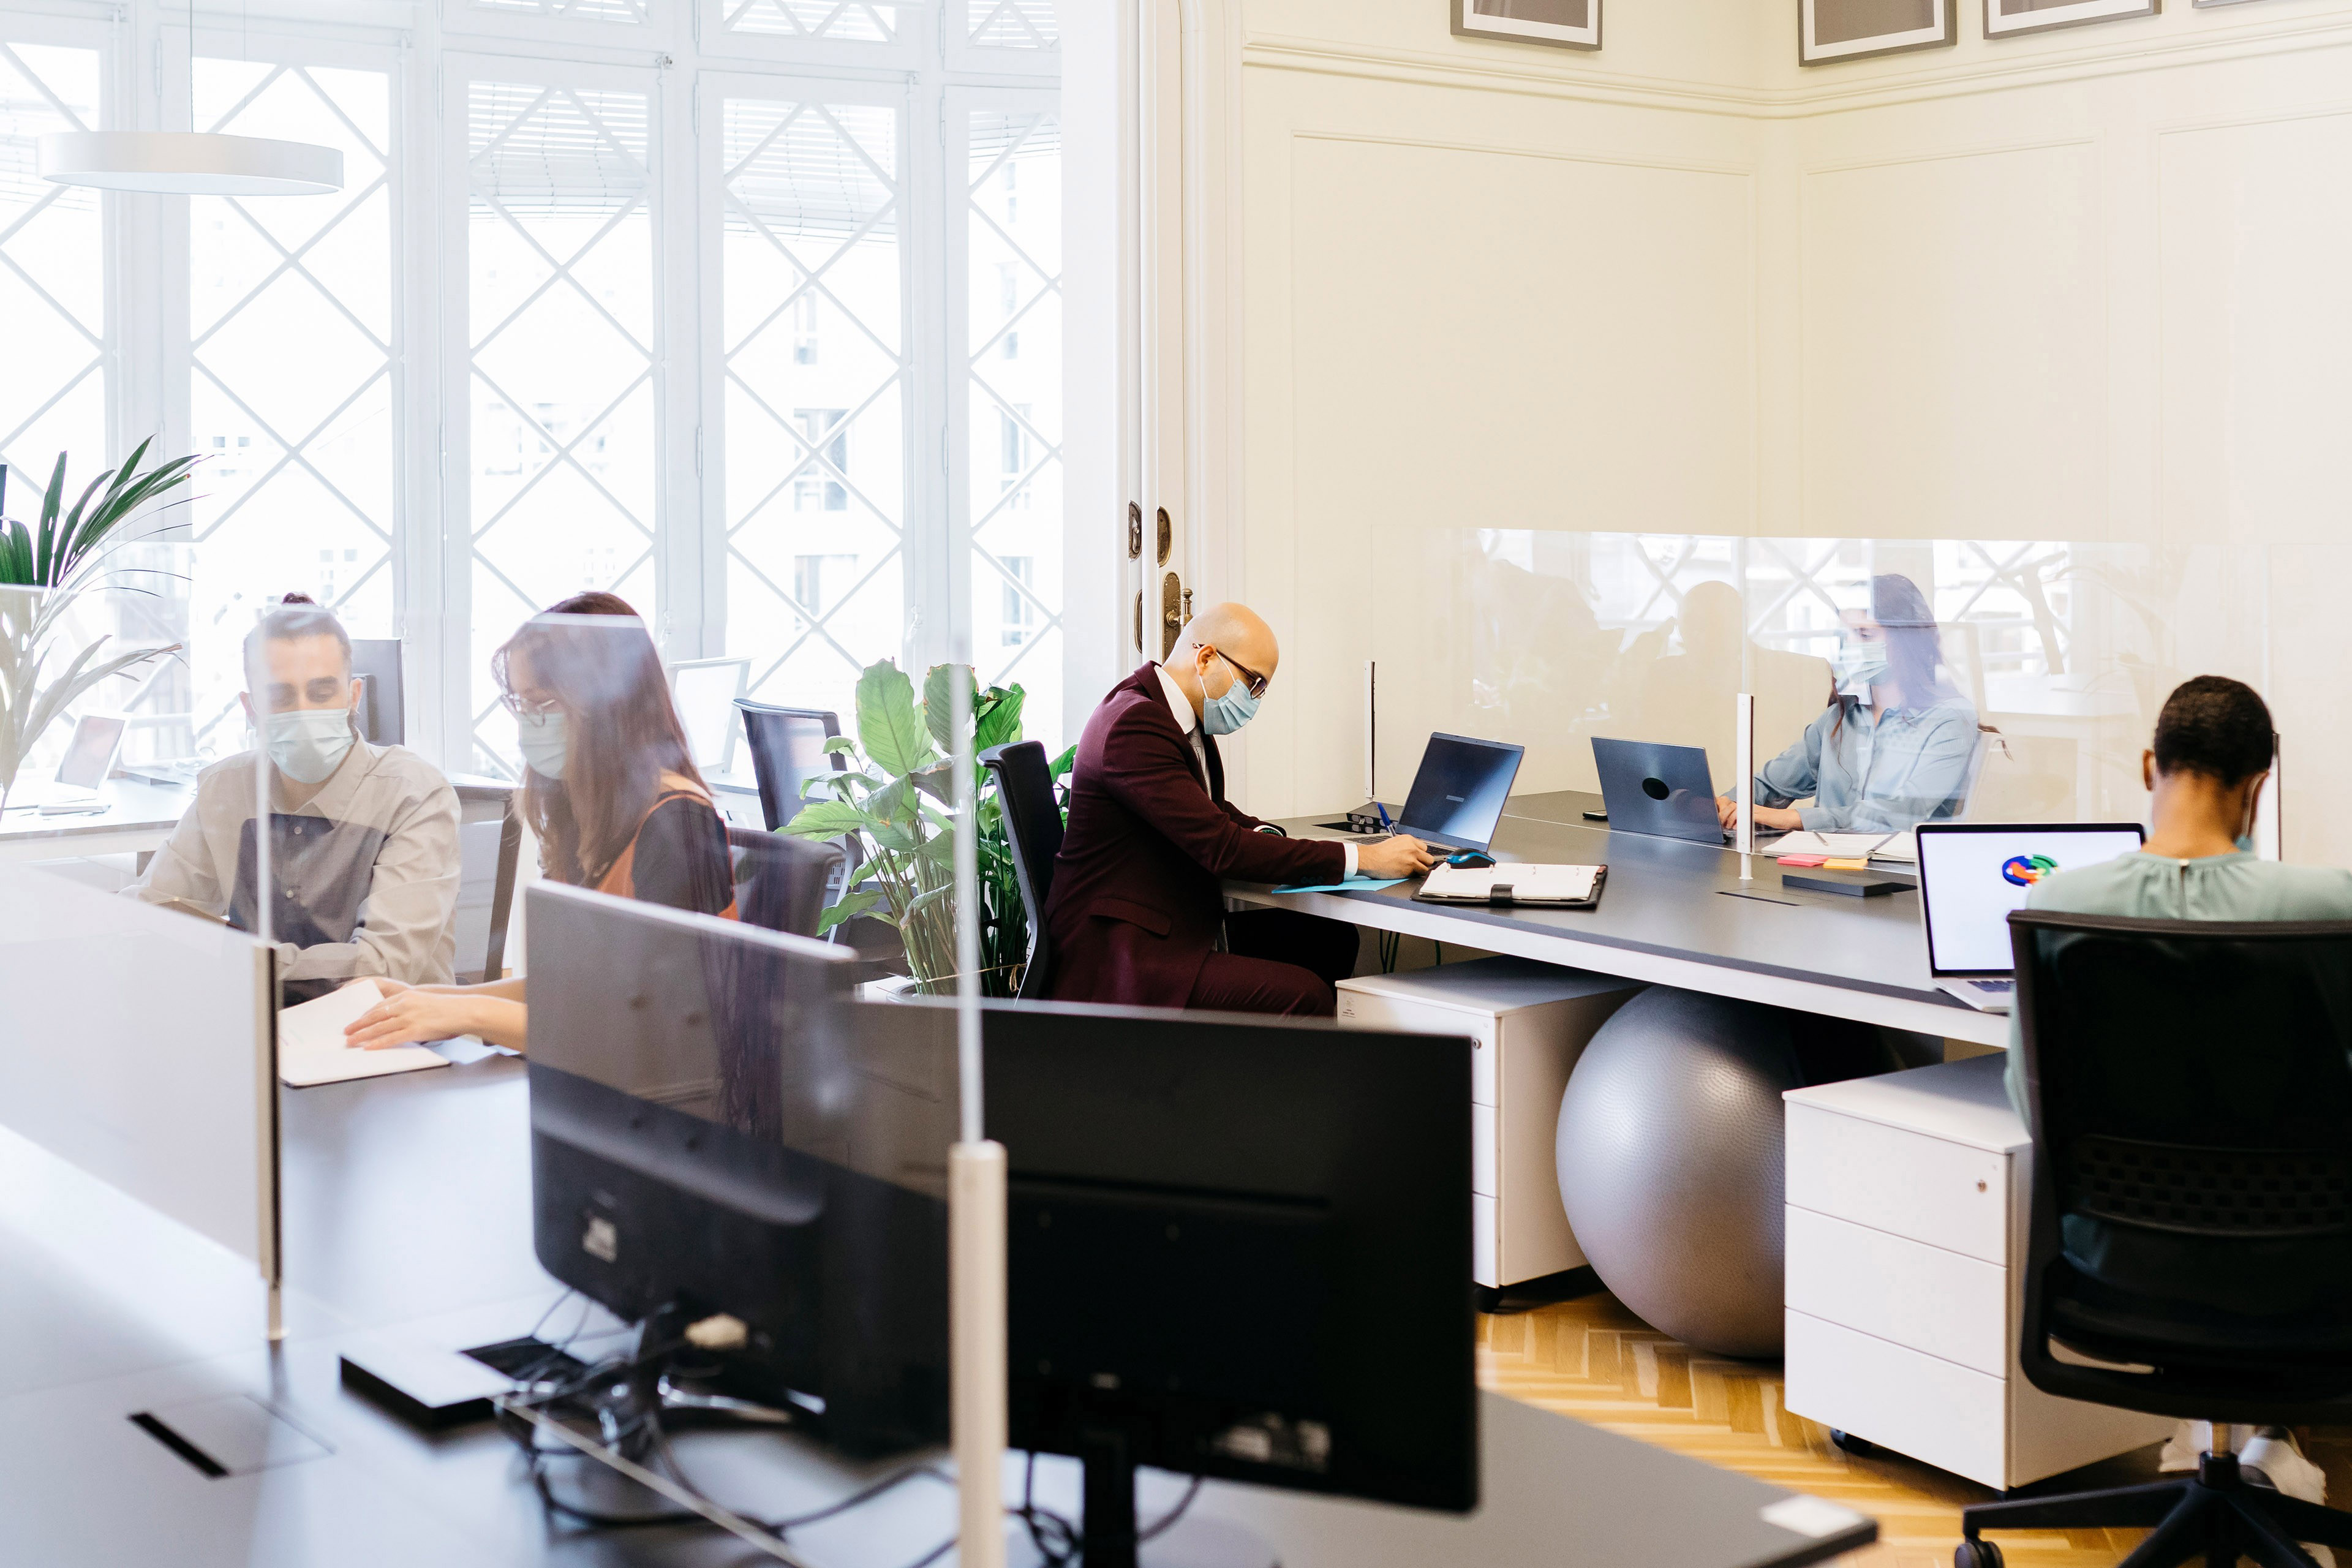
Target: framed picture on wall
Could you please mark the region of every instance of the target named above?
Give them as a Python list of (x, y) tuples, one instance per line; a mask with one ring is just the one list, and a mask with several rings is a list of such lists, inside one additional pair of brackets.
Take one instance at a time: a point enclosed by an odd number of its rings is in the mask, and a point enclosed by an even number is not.
[(1601, 48), (1602, 0), (1452, 0), (1452, 32), (1460, 37), (1506, 39), (1586, 50)]
[(1799, 0), (1801, 32), (1800, 62), (1803, 65), (1816, 65), (1955, 45), (1957, 41), (1957, 0)]
[(2153, 16), (2159, 12), (2162, 0), (1985, 0), (1984, 31), (1988, 38), (2016, 35), (2112, 19)]

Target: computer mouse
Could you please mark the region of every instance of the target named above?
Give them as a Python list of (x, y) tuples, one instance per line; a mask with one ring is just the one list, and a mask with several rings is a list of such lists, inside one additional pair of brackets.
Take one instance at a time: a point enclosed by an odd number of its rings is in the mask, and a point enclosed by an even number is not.
[(1472, 849), (1454, 853), (1444, 858), (1444, 864), (1450, 867), (1465, 868), (1490, 868), (1497, 864), (1491, 856)]

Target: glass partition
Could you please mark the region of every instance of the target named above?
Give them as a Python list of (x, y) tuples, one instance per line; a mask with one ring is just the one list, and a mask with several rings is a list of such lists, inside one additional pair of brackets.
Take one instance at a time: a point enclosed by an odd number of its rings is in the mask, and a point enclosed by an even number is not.
[(2344, 751), (2331, 710), (2347, 664), (2330, 604), (2352, 555), (2340, 546), (2213, 547), (2067, 541), (1808, 539), (1481, 529), (1387, 529), (1373, 542), (1375, 599), (1409, 612), (1376, 617), (1365, 642), (1378, 669), (1376, 784), (1384, 800), (1402, 798), (1432, 731), (1467, 733), (1526, 747), (1517, 796), (1600, 789), (1596, 739), (1701, 748), (1715, 791), (1732, 792), (1736, 694), (1753, 693), (1759, 804), (1823, 828), (1892, 829), (1922, 820), (2139, 820), (2147, 806), (2138, 763), (2166, 696), (2190, 675), (2228, 674), (2263, 691), (2279, 721), (2286, 854), (2322, 861), (2352, 858), (2352, 837), (2316, 808), (2315, 788)]

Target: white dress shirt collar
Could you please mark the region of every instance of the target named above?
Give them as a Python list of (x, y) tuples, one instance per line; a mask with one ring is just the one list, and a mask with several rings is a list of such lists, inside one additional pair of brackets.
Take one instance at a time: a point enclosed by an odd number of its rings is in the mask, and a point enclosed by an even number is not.
[(1189, 698), (1163, 666), (1154, 664), (1154, 668), (1159, 677), (1165, 699), (1181, 732), (1189, 736), (1193, 732), (1198, 718)]

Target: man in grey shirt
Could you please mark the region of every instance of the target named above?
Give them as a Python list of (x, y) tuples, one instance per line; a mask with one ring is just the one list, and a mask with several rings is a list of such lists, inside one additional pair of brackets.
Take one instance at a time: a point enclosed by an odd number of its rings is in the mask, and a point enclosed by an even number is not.
[(454, 918), (459, 883), (459, 807), (454, 790), (436, 768), (403, 747), (377, 747), (358, 739), (353, 718), (363, 683), (352, 676), (349, 637), (334, 616), (299, 595), (288, 596), (246, 640), (247, 690), (243, 700), (263, 744), (208, 766), (198, 777), (196, 801), (130, 892), (148, 901), (193, 907), (246, 931), (257, 927), (257, 770), (266, 771), (271, 795), (271, 919), (289, 1002), (322, 994), (356, 977), (382, 975), (414, 984), (447, 984), (453, 979)]

